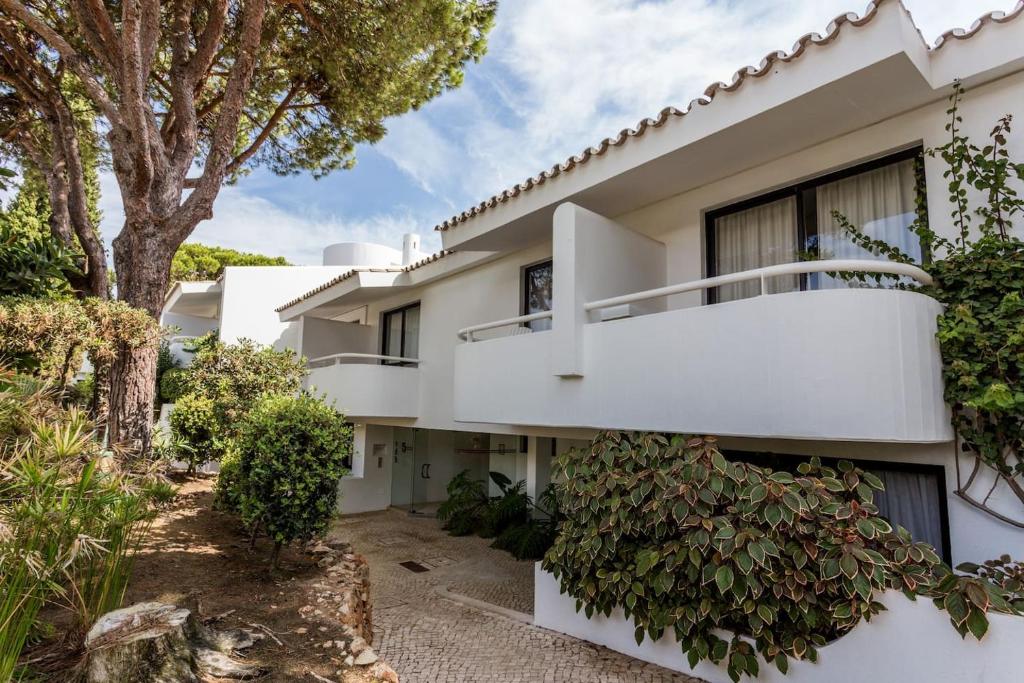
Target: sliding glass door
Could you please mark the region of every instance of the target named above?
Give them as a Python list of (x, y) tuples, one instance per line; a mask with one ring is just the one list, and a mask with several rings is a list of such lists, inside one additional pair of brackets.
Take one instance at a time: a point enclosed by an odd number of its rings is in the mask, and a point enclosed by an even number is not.
[[(407, 306), (384, 313), (382, 317), (382, 355), (401, 358), (418, 359), (418, 339), (420, 324), (420, 306), (418, 302)], [(382, 361), (383, 364), (407, 364), (401, 361)]]
[[(853, 241), (836, 217), (836, 212), (868, 236), (897, 247), (919, 262), (923, 257), (920, 241), (911, 228), (917, 215), (920, 150), (912, 150), (802, 183), (711, 212), (706, 215), (707, 263), (708, 276), (724, 275), (772, 265), (819, 259), (883, 259)], [(803, 276), (790, 275), (768, 278), (766, 293), (847, 287), (852, 285), (841, 279), (822, 273)], [(708, 294), (710, 303), (736, 300), (761, 294), (759, 280), (720, 286)]]

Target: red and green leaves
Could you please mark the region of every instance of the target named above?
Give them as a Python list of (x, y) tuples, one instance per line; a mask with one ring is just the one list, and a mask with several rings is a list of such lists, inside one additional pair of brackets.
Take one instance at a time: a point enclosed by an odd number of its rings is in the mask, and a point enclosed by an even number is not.
[[(649, 434), (611, 433), (599, 436), (591, 449), (563, 454), (556, 463), (565, 478), (558, 492), (566, 518), (543, 564), (590, 613), (609, 614), (614, 607), (624, 607), (639, 640), (672, 629), (692, 665), (705, 659), (725, 665), (733, 679), (758, 672), (759, 657), (785, 673), (790, 658), (814, 660), (820, 647), (885, 608), (875, 598), (886, 589), (937, 596), (943, 570), (934, 549), (918, 543), (880, 517), (872, 498), (883, 482), (847, 462), (833, 470), (812, 459), (793, 472), (776, 472), (725, 458), (712, 438), (681, 439)], [(987, 627), (985, 610), (1009, 603), (978, 583), (948, 584), (949, 610), (957, 628), (980, 637)], [(729, 641), (714, 635), (723, 630), (738, 634)]]

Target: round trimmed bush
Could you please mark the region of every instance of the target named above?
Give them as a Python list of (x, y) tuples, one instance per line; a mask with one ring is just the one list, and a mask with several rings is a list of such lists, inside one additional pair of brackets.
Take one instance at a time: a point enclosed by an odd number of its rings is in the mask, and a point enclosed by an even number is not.
[(347, 471), (343, 464), (351, 451), (351, 429), (342, 415), (321, 400), (307, 394), (297, 396), (267, 395), (261, 398), (240, 424), (236, 445), (240, 459), (239, 473), (240, 509), (243, 520), (249, 527), (263, 528), (274, 541), (274, 566), (281, 546), (295, 540), (308, 540), (323, 533), (336, 512), (339, 480)]

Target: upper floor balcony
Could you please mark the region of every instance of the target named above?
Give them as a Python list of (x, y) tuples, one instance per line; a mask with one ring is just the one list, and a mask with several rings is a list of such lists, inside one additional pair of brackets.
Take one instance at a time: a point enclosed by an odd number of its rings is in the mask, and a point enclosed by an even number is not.
[(419, 389), (420, 375), (418, 367), (419, 359), (358, 353), (338, 353), (310, 360), (306, 386), (315, 392), (321, 394), (348, 418), (416, 418), (419, 414)]
[(411, 348), (409, 355), (391, 355), (377, 353), (377, 332), (375, 327), (355, 322), (342, 322), (306, 317), (302, 321), (301, 351), (308, 359), (309, 374), (306, 379), (306, 387), (326, 397), (337, 409), (350, 418), (414, 418), (419, 415), (420, 375), (418, 358), (414, 356)]
[[(871, 260), (825, 260), (777, 265), (667, 286), (661, 244), (570, 204), (556, 214), (554, 236), (554, 292), (551, 312), (466, 327), (455, 350), (454, 413), (458, 421), (532, 426), (642, 430), (773, 438), (921, 443), (949, 441), (952, 435), (942, 391), (940, 358), (935, 333), (940, 304), (928, 296), (902, 289), (840, 287), (772, 294), (771, 279), (837, 272), (876, 272), (929, 284), (930, 276), (915, 266)], [(698, 293), (743, 283), (761, 295), (710, 305), (690, 305)], [(551, 318), (551, 329), (533, 332), (519, 325), (540, 315)], [(513, 335), (476, 341), (483, 330), (513, 327)]]

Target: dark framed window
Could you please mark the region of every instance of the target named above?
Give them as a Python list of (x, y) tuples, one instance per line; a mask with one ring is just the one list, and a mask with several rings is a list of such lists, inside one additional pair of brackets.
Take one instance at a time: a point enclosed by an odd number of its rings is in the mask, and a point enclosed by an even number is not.
[[(522, 280), (523, 284), (521, 314), (526, 315), (552, 310), (553, 262), (550, 260), (523, 267)], [(551, 328), (551, 319), (542, 319), (531, 321), (525, 325), (534, 331), (547, 330)]]
[[(918, 197), (924, 197), (922, 148), (913, 148), (705, 213), (706, 266), (707, 276), (712, 277), (771, 265), (818, 259), (875, 259), (880, 258), (854, 243), (833, 218), (832, 212), (836, 210), (867, 235), (898, 247), (920, 262), (926, 259), (919, 239), (909, 228), (917, 216)], [(848, 282), (824, 273), (770, 277), (767, 284), (768, 293), (848, 287)], [(708, 303), (736, 300), (760, 294), (760, 281), (755, 280), (721, 286), (708, 291)]]
[[(382, 355), (406, 358), (418, 359), (418, 340), (420, 324), (420, 303), (417, 302), (383, 313), (381, 325)], [(401, 361), (381, 361), (387, 365), (405, 365), (409, 364)]]
[[(935, 465), (854, 459), (847, 459), (858, 467), (879, 477), (885, 486), (885, 491), (874, 493), (874, 502), (880, 514), (894, 524), (905, 527), (916, 541), (924, 541), (936, 548), (946, 563), (951, 562), (951, 550), (945, 468)], [(730, 460), (745, 462), (775, 470), (794, 472), (799, 464), (810, 460), (809, 456), (763, 452), (723, 450), (723, 454)], [(823, 464), (834, 468), (841, 458), (821, 456)]]

